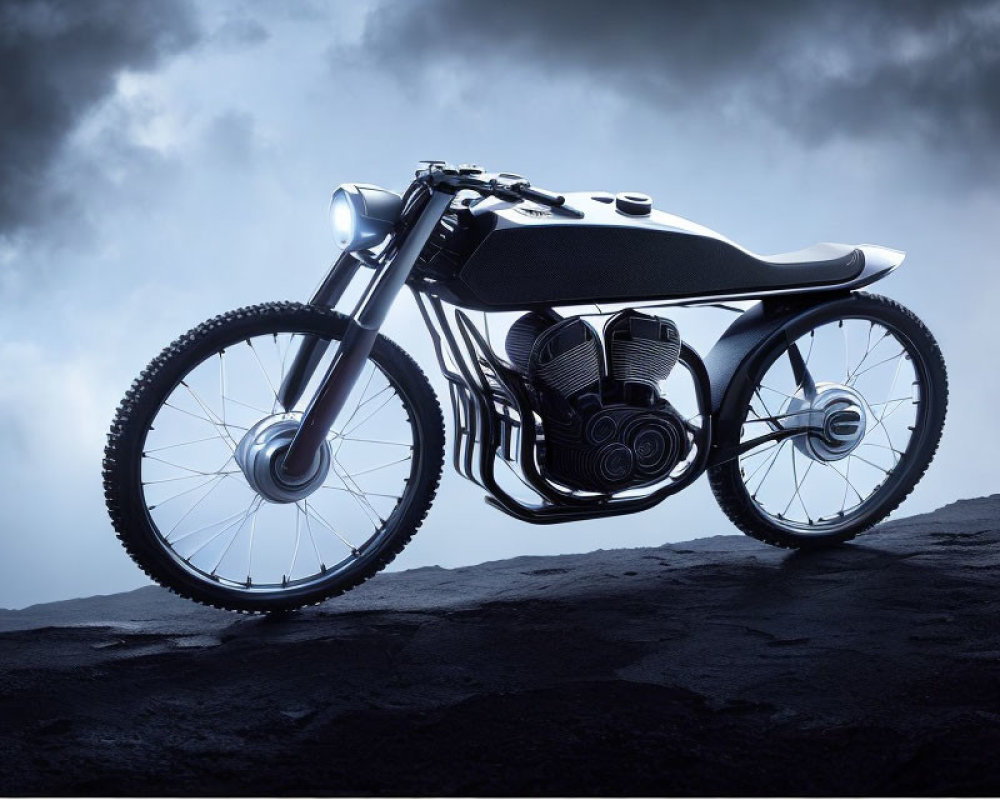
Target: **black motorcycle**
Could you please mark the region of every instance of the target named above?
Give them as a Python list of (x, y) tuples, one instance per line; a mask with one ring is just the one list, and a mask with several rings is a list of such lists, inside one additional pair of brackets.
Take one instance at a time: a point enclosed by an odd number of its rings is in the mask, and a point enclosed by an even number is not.
[[(104, 458), (104, 491), (114, 527), (131, 556), (154, 579), (187, 598), (235, 610), (271, 612), (317, 602), (355, 587), (389, 563), (417, 530), (432, 503), (444, 461), (445, 426), (433, 388), (410, 355), (378, 332), (403, 286), (412, 290), (450, 390), (454, 469), (486, 490), (486, 503), (526, 523), (558, 523), (632, 513), (651, 508), (706, 473), (721, 508), (743, 532), (773, 545), (804, 549), (844, 542), (884, 518), (903, 501), (924, 473), (939, 443), (947, 405), (947, 374), (938, 345), (920, 319), (892, 300), (858, 291), (897, 268), (904, 253), (878, 246), (822, 244), (798, 252), (760, 257), (702, 226), (654, 209), (650, 197), (635, 193), (550, 193), (516, 175), (425, 161), (403, 195), (367, 184), (344, 184), (333, 195), (330, 212), (336, 241), (343, 251), (309, 303), (273, 302), (232, 311), (201, 324), (169, 345), (136, 379), (116, 413)], [(683, 339), (675, 323), (653, 310), (675, 307), (722, 307), (740, 313), (703, 360)], [(348, 316), (334, 310), (357, 273), (372, 271), (360, 300)], [(511, 313), (502, 348), (494, 345), (495, 333)]]

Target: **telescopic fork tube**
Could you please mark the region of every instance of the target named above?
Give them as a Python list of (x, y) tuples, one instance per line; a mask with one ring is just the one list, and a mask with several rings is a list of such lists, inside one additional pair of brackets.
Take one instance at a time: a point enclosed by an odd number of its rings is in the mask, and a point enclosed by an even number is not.
[(362, 372), (378, 334), (396, 297), (404, 285), (421, 252), (453, 198), (450, 193), (435, 190), (414, 226), (406, 236), (394, 258), (375, 275), (352, 313), (344, 336), (318, 390), (311, 400), (281, 465), (282, 476), (293, 481), (307, 473), (320, 446), (324, 441)]

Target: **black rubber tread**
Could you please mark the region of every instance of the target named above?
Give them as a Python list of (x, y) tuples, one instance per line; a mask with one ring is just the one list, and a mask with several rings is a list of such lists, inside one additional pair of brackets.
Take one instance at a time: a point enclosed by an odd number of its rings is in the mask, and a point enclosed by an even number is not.
[(400, 395), (415, 427), (415, 459), (405, 493), (386, 524), (395, 528), (355, 572), (351, 572), (328, 584), (317, 584), (299, 592), (287, 590), (254, 596), (202, 580), (181, 569), (163, 549), (149, 519), (140, 488), (141, 449), (147, 429), (161, 404), (187, 372), (218, 347), (215, 343), (280, 331), (289, 325), (338, 339), (342, 337), (348, 318), (330, 309), (291, 302), (273, 302), (233, 310), (210, 319), (176, 339), (142, 371), (121, 401), (110, 429), (103, 462), (103, 480), (106, 503), (116, 534), (131, 557), (150, 578), (178, 595), (214, 607), (248, 613), (287, 611), (321, 602), (361, 584), (389, 564), (408, 543), (427, 515), (439, 483), (444, 459), (444, 421), (436, 395), (421, 369), (406, 352), (386, 337), (378, 335), (371, 357), (397, 386), (406, 388)]
[[(904, 468), (904, 479), (878, 504), (875, 510), (844, 529), (826, 534), (798, 534), (775, 527), (759, 512), (749, 497), (740, 475), (738, 458), (708, 469), (709, 484), (720, 507), (741, 532), (768, 544), (789, 549), (820, 549), (849, 541), (887, 517), (904, 501), (925, 473), (937, 451), (943, 430), (948, 400), (948, 384), (945, 362), (937, 342), (924, 324), (913, 312), (888, 297), (856, 291), (851, 297), (857, 302), (866, 304), (869, 311), (878, 310), (897, 315), (903, 324), (911, 326), (912, 339), (915, 345), (923, 348), (931, 378), (930, 391), (933, 395), (930, 412), (933, 416), (927, 434)], [(738, 443), (742, 418), (735, 430), (720, 431), (718, 440), (723, 447)], [(751, 393), (763, 375), (757, 375), (750, 380)], [(763, 367), (765, 373), (770, 364)]]

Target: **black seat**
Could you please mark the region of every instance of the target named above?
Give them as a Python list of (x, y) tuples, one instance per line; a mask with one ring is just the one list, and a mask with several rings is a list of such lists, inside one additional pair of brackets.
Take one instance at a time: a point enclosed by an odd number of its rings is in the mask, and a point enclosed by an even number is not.
[(833, 283), (849, 279), (859, 273), (864, 265), (864, 253), (853, 245), (830, 243), (819, 243), (804, 249), (787, 253), (763, 256), (754, 256), (759, 262), (784, 270), (792, 268), (809, 271), (814, 282), (828, 282)]

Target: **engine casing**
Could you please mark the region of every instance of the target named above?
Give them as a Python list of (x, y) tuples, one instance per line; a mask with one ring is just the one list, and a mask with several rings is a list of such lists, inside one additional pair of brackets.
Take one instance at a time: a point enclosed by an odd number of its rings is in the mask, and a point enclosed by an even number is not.
[(544, 442), (540, 444), (540, 461), (544, 476), (571, 489), (599, 492), (613, 492), (662, 481), (689, 454), (692, 440), (685, 421), (659, 393), (658, 384), (667, 377), (679, 358), (680, 338), (676, 327), (671, 321), (627, 310), (611, 318), (605, 326), (604, 342), (591, 325), (579, 317), (561, 319), (535, 312), (523, 315), (511, 328), (505, 343), (509, 359), (523, 376), (542, 419)]

